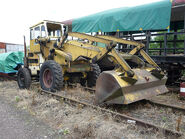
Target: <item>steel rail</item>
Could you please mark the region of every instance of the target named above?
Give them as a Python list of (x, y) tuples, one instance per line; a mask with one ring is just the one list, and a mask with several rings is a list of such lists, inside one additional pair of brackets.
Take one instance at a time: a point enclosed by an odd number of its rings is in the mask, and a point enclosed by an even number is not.
[[(144, 99), (150, 103), (165, 107), (166, 107), (178, 110), (185, 112), (185, 106), (181, 106), (169, 104), (154, 100), (148, 99)], [(95, 89), (90, 88), (86, 87), (81, 87), (85, 90), (89, 90), (87, 91), (95, 92)], [(75, 85), (71, 85), (71, 86), (75, 86), (76, 87)], [(176, 87), (175, 90), (177, 90)]]
[(72, 103), (75, 104), (81, 105), (82, 107), (85, 106), (90, 107), (94, 109), (99, 110), (103, 112), (109, 113), (113, 115), (114, 115), (115, 118), (118, 118), (124, 120), (134, 120), (137, 125), (140, 125), (147, 128), (150, 127), (157, 131), (162, 131), (166, 134), (164, 135), (174, 135), (178, 137), (182, 136), (183, 134), (183, 133), (176, 131), (168, 129), (158, 126), (154, 124), (149, 123), (133, 117), (123, 114), (117, 112), (104, 108), (102, 108), (99, 106), (94, 105), (83, 102), (75, 99), (60, 95), (60, 94), (49, 92), (51, 91), (46, 91), (41, 89), (41, 93), (42, 92), (46, 93), (56, 98), (57, 99), (61, 100), (61, 99), (72, 104)]
[(12, 80), (16, 81), (18, 79), (14, 76), (11, 76), (7, 74), (3, 73), (0, 73), (0, 78), (2, 78), (4, 80)]
[(170, 108), (178, 110), (185, 112), (185, 107), (183, 106), (181, 106), (170, 104), (165, 103), (158, 101), (150, 99), (146, 99), (146, 101), (150, 102), (149, 103), (161, 106)]

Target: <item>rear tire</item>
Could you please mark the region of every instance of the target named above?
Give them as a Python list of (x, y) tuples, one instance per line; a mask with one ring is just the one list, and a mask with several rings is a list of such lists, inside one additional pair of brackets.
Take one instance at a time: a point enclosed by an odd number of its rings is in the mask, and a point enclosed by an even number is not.
[(100, 67), (99, 68), (98, 64), (91, 64), (91, 66), (93, 70), (88, 73), (87, 78), (87, 86), (90, 87), (94, 87), (96, 85), (96, 81), (101, 72)]
[(29, 89), (31, 84), (31, 76), (29, 70), (26, 68), (21, 68), (18, 70), (17, 79), (18, 85), (20, 89)]
[(63, 80), (62, 69), (60, 65), (53, 60), (49, 60), (45, 62), (44, 62), (41, 67), (39, 81), (40, 79), (40, 84), (42, 89), (47, 91), (51, 91), (54, 92), (58, 90), (58, 91), (62, 89), (63, 85)]

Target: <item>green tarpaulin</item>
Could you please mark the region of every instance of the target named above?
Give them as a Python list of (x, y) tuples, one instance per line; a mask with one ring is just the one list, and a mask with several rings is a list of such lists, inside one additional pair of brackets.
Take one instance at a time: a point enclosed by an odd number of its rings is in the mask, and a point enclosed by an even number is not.
[(22, 52), (10, 52), (8, 53), (4, 53), (0, 54), (0, 72), (3, 73), (14, 73), (18, 71), (16, 70), (15, 69), (19, 63), (20, 64), (23, 65), (24, 61), (23, 63), (24, 53)]
[(73, 20), (72, 25), (72, 32), (90, 33), (91, 32), (106, 32), (125, 31), (129, 31), (150, 30), (161, 30), (168, 29), (170, 24), (171, 8), (172, 4), (170, 0), (163, 0), (161, 1), (149, 4), (132, 7), (126, 7), (109, 10), (95, 14)]

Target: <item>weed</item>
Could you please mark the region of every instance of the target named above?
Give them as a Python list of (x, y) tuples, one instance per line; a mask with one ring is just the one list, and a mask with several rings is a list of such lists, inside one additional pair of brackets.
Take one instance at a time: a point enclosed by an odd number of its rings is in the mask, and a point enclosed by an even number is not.
[(20, 97), (19, 96), (15, 96), (16, 103), (17, 102), (19, 102), (20, 101)]

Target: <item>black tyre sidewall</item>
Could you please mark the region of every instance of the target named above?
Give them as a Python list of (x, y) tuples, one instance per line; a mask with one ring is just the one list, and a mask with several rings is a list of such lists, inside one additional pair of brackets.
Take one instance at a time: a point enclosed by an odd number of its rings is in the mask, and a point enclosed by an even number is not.
[[(61, 90), (63, 85), (63, 79), (61, 66), (59, 64), (52, 60), (47, 60), (49, 61), (44, 62), (41, 67), (39, 81), (40, 79), (40, 84), (42, 89), (45, 90), (55, 92), (58, 90)], [(43, 74), (46, 69), (49, 69), (51, 71), (53, 79), (52, 84), (50, 88), (47, 88), (44, 84), (43, 78)]]
[(92, 87), (96, 85), (96, 81), (101, 72), (100, 67), (99, 68), (98, 64), (91, 64), (91, 66), (93, 69), (93, 71), (89, 72), (87, 78), (87, 85), (88, 87)]
[[(31, 76), (29, 70), (26, 68), (21, 68), (18, 70), (17, 79), (18, 85), (20, 89), (29, 89), (31, 84)], [(21, 73), (24, 77), (24, 83), (22, 82), (21, 81)]]

